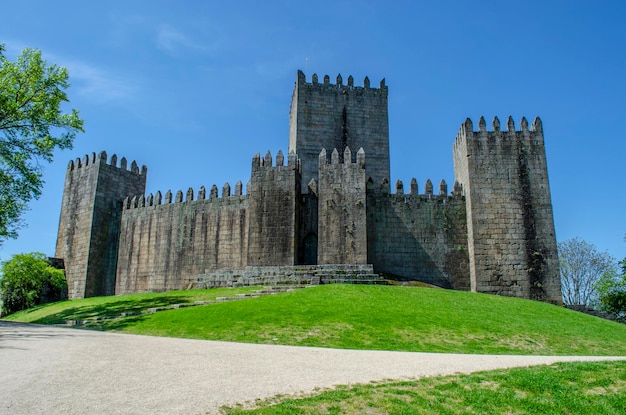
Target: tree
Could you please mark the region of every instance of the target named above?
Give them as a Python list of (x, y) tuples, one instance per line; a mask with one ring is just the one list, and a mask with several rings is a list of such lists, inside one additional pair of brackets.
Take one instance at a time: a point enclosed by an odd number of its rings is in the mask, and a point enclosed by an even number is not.
[(54, 149), (71, 149), (76, 134), (83, 131), (83, 122), (78, 115), (78, 111), (73, 109), (68, 113), (63, 113), (60, 106), (65, 102), (69, 102), (65, 91), (69, 86), (67, 69), (53, 65), (48, 66), (38, 50), (24, 49), (15, 62), (9, 61), (4, 54), (4, 45), (0, 44), (0, 244), (8, 238), (17, 238), (17, 231), (22, 225), (20, 218), (31, 199), (39, 197), (43, 186), (41, 162), (52, 162)]
[[(607, 273), (597, 282), (597, 289), (599, 296), (600, 305), (602, 309), (619, 317), (626, 313), (626, 272), (622, 272), (622, 276), (615, 273)], [(623, 266), (626, 265), (623, 260), (622, 262)]]
[(67, 285), (64, 272), (51, 266), (48, 262), (46, 256), (41, 253), (31, 253), (27, 254), (16, 254), (10, 260), (3, 263), (1, 271), (3, 276), (0, 282), (0, 300), (2, 304), (2, 309), (0, 314), (5, 315), (51, 301), (57, 301), (66, 297), (67, 291)]
[(561, 287), (563, 295), (563, 300), (566, 305), (578, 305), (591, 306), (593, 302), (597, 300), (597, 283), (602, 275), (616, 271), (614, 269), (615, 259), (607, 252), (599, 252), (595, 246), (579, 238), (574, 238), (558, 243), (558, 251), (560, 267), (561, 283)]
[[(624, 317), (626, 314), (626, 257), (619, 264), (621, 268), (621, 275), (619, 275), (615, 272), (604, 274), (595, 286), (599, 294), (600, 304), (603, 309), (608, 312), (614, 314), (618, 317)], [(624, 239), (626, 242), (626, 234)]]

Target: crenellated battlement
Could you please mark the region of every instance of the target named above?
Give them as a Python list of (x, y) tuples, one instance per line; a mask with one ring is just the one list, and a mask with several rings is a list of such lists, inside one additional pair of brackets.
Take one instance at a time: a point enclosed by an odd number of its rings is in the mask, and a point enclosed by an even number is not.
[(97, 154), (94, 152), (90, 155), (85, 155), (82, 159), (78, 157), (75, 161), (71, 159), (68, 165), (68, 171), (72, 171), (76, 169), (87, 168), (96, 165), (97, 163), (101, 165), (108, 165), (124, 171), (129, 171), (136, 174), (147, 175), (147, 168), (144, 164), (140, 170), (137, 162), (133, 160), (129, 168), (127, 159), (123, 156), (118, 167), (118, 159), (116, 154), (113, 154), (109, 161), (106, 151), (102, 151)]
[(342, 154), (341, 155), (337, 149), (338, 148), (334, 148), (331, 154), (330, 160), (328, 159), (327, 152), (324, 147), (319, 154), (319, 162), (320, 166), (329, 164), (333, 165), (342, 164), (356, 164), (360, 167), (364, 169), (365, 167), (365, 151), (361, 147), (356, 154), (356, 158), (354, 161), (350, 148), (346, 146)]
[(389, 180), (385, 179), (377, 186), (371, 179), (368, 180), (367, 185), (368, 192), (377, 192), (381, 194), (405, 198), (410, 197), (418, 197), (423, 199), (450, 198), (455, 198), (462, 197), (462, 186), (459, 182), (455, 182), (452, 192), (448, 193), (448, 186), (446, 181), (442, 179), (439, 184), (438, 193), (435, 195), (433, 183), (432, 183), (431, 179), (427, 179), (425, 183), (424, 193), (419, 194), (419, 186), (416, 179), (412, 178), (410, 182), (408, 192), (405, 192), (404, 184), (402, 180), (397, 180), (394, 188), (395, 192), (392, 193)]
[(455, 144), (468, 138), (480, 139), (481, 138), (500, 138), (505, 139), (518, 136), (535, 138), (543, 140), (543, 128), (541, 119), (537, 116), (534, 118), (533, 122), (530, 126), (526, 118), (522, 117), (520, 123), (520, 130), (516, 130), (513, 118), (509, 116), (506, 123), (506, 129), (502, 131), (500, 119), (496, 115), (492, 121), (491, 130), (488, 132), (485, 118), (481, 116), (478, 123), (478, 131), (474, 131), (472, 119), (468, 118), (461, 125), (457, 134)]
[(343, 160), (343, 151), (347, 146), (355, 151), (362, 147), (368, 155), (366, 170), (366, 176), (379, 180), (390, 175), (388, 108), (388, 89), (383, 78), (378, 88), (372, 88), (368, 77), (363, 80), (363, 86), (355, 86), (354, 77), (348, 76), (347, 81), (339, 74), (333, 84), (327, 74), (322, 81), (315, 73), (308, 83), (303, 71), (298, 71), (296, 83), (293, 93), (290, 111), (290, 133), (289, 150), (295, 150), (302, 162), (301, 189), (305, 189), (312, 177), (317, 179), (319, 167), (319, 152), (324, 147), (329, 154), (336, 147), (339, 153), (339, 161)]
[(311, 78), (311, 83), (307, 82), (305, 74), (299, 69), (297, 76), (297, 85), (315, 88), (320, 90), (324, 89), (330, 91), (340, 92), (345, 94), (351, 92), (360, 93), (381, 94), (386, 96), (388, 92), (384, 77), (379, 83), (379, 88), (372, 88), (369, 78), (367, 76), (364, 78), (362, 86), (355, 86), (352, 75), (348, 76), (346, 85), (343, 82), (343, 78), (341, 74), (336, 75), (334, 84), (330, 82), (330, 76), (325, 74), (322, 81), (320, 84), (318, 74), (314, 73)]
[[(252, 161), (252, 171), (262, 168), (272, 168), (278, 170), (284, 169), (285, 165), (285, 159), (282, 150), (279, 150), (276, 156), (275, 165), (272, 164), (272, 153), (268, 150), (263, 158), (258, 152), (253, 156)], [(292, 170), (300, 171), (300, 162), (298, 157), (294, 151), (290, 151), (288, 155), (286, 168), (287, 167)]]
[(197, 198), (194, 199), (194, 190), (190, 186), (184, 195), (183, 190), (178, 190), (175, 194), (170, 190), (166, 191), (164, 197), (161, 191), (158, 191), (154, 194), (150, 193), (148, 196), (140, 195), (125, 198), (123, 202), (123, 210), (153, 207), (162, 205), (188, 203), (208, 200), (209, 201), (220, 201), (234, 197), (239, 197), (243, 196), (243, 186), (241, 181), (237, 181), (234, 188), (234, 191), (231, 195), (231, 185), (227, 182), (223, 185), (222, 190), (221, 197), (219, 197), (218, 187), (214, 184), (210, 189), (207, 199), (206, 186), (201, 186), (198, 190)]

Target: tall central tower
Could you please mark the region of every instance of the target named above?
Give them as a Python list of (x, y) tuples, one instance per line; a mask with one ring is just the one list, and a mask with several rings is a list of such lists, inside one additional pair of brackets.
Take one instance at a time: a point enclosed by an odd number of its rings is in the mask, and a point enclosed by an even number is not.
[(336, 84), (331, 84), (328, 75), (323, 78), (323, 83), (319, 83), (317, 74), (313, 74), (311, 83), (307, 83), (305, 74), (299, 70), (292, 98), (290, 113), (290, 129), (289, 152), (295, 151), (302, 162), (302, 192), (306, 189), (310, 179), (318, 180), (319, 156), (321, 149), (331, 151), (336, 148), (342, 158), (346, 146), (355, 151), (362, 147), (367, 155), (366, 178), (371, 177), (375, 183), (381, 183), (384, 178), (390, 179), (388, 108), (388, 89), (383, 78), (378, 88), (370, 88), (370, 81), (366, 76), (362, 87), (355, 86), (351, 75), (344, 86), (341, 75), (337, 76)]

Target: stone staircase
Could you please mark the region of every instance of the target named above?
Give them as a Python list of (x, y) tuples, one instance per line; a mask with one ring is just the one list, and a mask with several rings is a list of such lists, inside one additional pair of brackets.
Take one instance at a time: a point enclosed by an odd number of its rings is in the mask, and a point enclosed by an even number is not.
[(247, 267), (243, 270), (218, 270), (198, 275), (189, 288), (236, 287), (258, 285), (312, 285), (336, 283), (361, 284), (387, 284), (387, 280), (380, 275), (375, 273), (371, 264), (335, 264), (331, 265), (301, 265), (291, 266)]

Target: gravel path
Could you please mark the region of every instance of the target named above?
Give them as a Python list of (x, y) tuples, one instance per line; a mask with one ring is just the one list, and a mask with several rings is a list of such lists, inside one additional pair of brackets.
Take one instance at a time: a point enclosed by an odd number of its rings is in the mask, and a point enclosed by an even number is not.
[(0, 322), (0, 413), (16, 414), (216, 414), (222, 405), (248, 402), (281, 394), (292, 394), (340, 384), (365, 383), (373, 380), (417, 378), (427, 376), (541, 364), (548, 364), (559, 361), (626, 359), (626, 358), (585, 357), (497, 356), (347, 350), (233, 343), (152, 337), (98, 332), (57, 327)]

